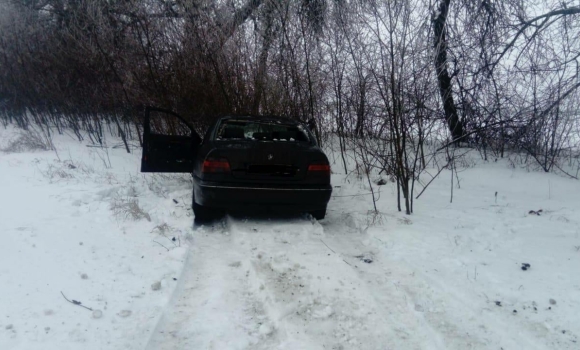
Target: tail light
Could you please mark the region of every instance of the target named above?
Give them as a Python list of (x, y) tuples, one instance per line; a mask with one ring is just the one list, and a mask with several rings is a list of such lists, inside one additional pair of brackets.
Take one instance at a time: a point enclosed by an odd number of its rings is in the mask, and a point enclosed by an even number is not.
[(308, 172), (310, 173), (317, 174), (326, 175), (330, 175), (330, 165), (326, 164), (310, 164), (308, 168)]
[(230, 171), (230, 167), (229, 162), (225, 159), (215, 159), (209, 158), (211, 159), (207, 159), (203, 162), (202, 169), (202, 173), (226, 173)]

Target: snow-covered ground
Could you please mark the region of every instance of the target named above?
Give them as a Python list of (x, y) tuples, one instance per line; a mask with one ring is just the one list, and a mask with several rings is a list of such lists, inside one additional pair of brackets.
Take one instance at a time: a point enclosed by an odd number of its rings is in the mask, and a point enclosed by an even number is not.
[[(395, 187), (392, 182), (380, 187), (379, 216), (367, 213), (372, 207), (366, 180), (340, 173), (341, 164), (334, 165), (333, 194), (326, 219), (318, 222), (305, 216), (288, 218), (252, 218), (230, 217), (209, 226), (194, 227), (191, 209), (191, 182), (187, 175), (144, 175), (139, 173), (139, 149), (128, 155), (117, 140), (109, 140), (109, 148), (88, 147), (67, 136), (55, 137), (58, 154), (53, 151), (0, 152), (0, 350), (9, 349), (507, 349), (580, 349), (580, 182), (560, 176), (511, 168), (506, 162), (483, 162), (474, 154), (469, 162), (478, 163), (459, 173), (460, 184), (450, 204), (450, 173), (445, 171), (415, 203), (415, 214), (409, 217), (395, 210)], [(7, 145), (17, 131), (0, 129), (0, 149)]]

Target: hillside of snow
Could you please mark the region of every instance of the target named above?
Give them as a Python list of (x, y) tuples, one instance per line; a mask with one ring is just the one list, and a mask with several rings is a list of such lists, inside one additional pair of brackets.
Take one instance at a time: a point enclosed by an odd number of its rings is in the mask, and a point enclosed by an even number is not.
[(396, 211), (396, 184), (372, 185), (381, 196), (377, 204), (380, 214), (374, 214), (367, 181), (354, 173), (344, 174), (339, 163), (333, 164), (333, 194), (326, 219), (318, 222), (304, 215), (286, 218), (228, 216), (212, 225), (194, 226), (191, 208), (191, 179), (189, 175), (139, 174), (140, 148), (128, 155), (117, 139), (107, 139), (107, 147), (94, 147), (65, 135), (55, 135), (56, 152), (13, 147), (21, 131), (10, 128), (0, 128), (0, 265), (0, 350), (112, 349), (576, 349), (580, 349), (580, 181), (558, 175), (535, 172), (503, 160), (485, 162), (474, 152), (454, 183), (452, 204), (450, 200), (451, 173), (445, 169), (415, 203), (415, 214), (408, 216)]

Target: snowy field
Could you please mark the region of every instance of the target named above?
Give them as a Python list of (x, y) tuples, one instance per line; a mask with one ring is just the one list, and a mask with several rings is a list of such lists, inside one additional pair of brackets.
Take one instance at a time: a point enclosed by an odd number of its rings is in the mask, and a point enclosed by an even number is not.
[[(123, 349), (507, 349), (580, 349), (580, 182), (565, 177), (510, 167), (507, 161), (484, 162), (474, 153), (470, 158), (470, 166), (459, 173), (460, 184), (450, 204), (450, 173), (445, 171), (415, 203), (415, 215), (407, 216), (395, 210), (396, 187), (391, 183), (373, 188), (380, 191), (379, 216), (368, 215), (372, 205), (366, 180), (341, 173), (341, 164), (333, 166), (333, 194), (326, 219), (318, 222), (305, 216), (288, 218), (250, 218), (228, 217), (210, 226), (194, 227), (191, 204), (191, 181), (189, 175), (144, 175), (139, 173), (140, 149), (128, 155), (117, 140), (108, 140), (108, 148), (88, 147), (63, 134), (54, 139), (57, 151), (0, 151), (0, 350)], [(11, 128), (0, 130), (0, 149), (6, 148), (19, 133)]]

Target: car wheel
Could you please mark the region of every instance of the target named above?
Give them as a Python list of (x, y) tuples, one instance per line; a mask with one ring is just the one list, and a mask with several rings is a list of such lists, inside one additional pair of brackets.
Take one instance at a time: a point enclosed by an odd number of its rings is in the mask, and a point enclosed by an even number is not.
[(212, 208), (205, 207), (197, 204), (194, 201), (193, 206), (193, 210), (195, 218), (193, 218), (197, 221), (205, 222), (206, 221), (210, 221), (218, 218), (218, 211)]
[(312, 211), (309, 213), (317, 220), (321, 220), (325, 218), (326, 212), (326, 208), (324, 209)]
[(198, 222), (205, 222), (213, 220), (219, 218), (219, 216), (220, 212), (216, 209), (203, 206), (200, 205), (195, 202), (195, 198), (193, 196), (192, 201), (192, 207), (194, 214), (194, 220)]

